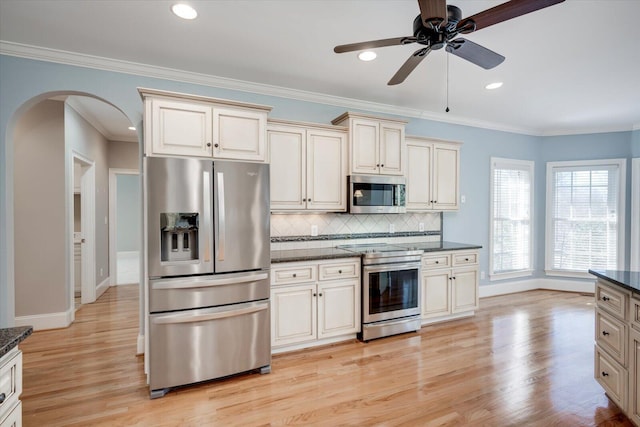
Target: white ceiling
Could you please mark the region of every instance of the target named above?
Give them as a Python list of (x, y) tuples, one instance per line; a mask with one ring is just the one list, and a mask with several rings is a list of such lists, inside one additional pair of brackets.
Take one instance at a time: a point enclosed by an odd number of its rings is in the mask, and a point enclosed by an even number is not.
[[(471, 33), (467, 38), (507, 57), (504, 63), (489, 71), (449, 54), (449, 113), (444, 112), (446, 105), (446, 51), (433, 51), (401, 85), (388, 87), (386, 83), (418, 45), (377, 48), (378, 60), (367, 63), (358, 60), (355, 53), (334, 54), (334, 45), (412, 35), (412, 21), (420, 13), (416, 0), (371, 0), (187, 1), (198, 10), (199, 16), (193, 21), (178, 20), (169, 10), (173, 1), (123, 0), (98, 1), (76, 0), (0, 0), (0, 41), (37, 46), (285, 88), (369, 102), (370, 109), (390, 112), (389, 106), (398, 107), (398, 114), (544, 135), (640, 129), (640, 0), (572, 0)], [(505, 1), (452, 0), (466, 17)], [(486, 91), (485, 84), (499, 80), (504, 82), (502, 89)]]

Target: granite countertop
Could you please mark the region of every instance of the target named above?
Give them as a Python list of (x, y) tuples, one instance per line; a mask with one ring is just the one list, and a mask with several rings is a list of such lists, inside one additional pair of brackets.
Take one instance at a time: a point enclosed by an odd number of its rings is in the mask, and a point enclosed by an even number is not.
[(640, 292), (640, 272), (624, 270), (590, 270), (588, 272), (596, 276), (634, 292)]
[(24, 326), (22, 327), (4, 328), (0, 328), (0, 358), (6, 354), (32, 333), (33, 329), (31, 326)]
[[(271, 262), (276, 263), (330, 259), (354, 257), (361, 257), (358, 254), (335, 247), (318, 248), (285, 250), (277, 250), (271, 251)], [(474, 249), (479, 249), (483, 246), (470, 244), (442, 241), (444, 242), (424, 242), (394, 243), (390, 245), (420, 250), (428, 252)]]

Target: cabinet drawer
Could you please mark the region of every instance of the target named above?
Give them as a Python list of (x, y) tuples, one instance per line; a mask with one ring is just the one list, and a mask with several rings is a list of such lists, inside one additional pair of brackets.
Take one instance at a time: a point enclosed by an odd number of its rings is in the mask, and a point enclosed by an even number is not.
[(315, 281), (316, 279), (316, 272), (317, 270), (315, 265), (302, 265), (298, 266), (285, 268), (277, 268), (272, 271), (272, 284), (275, 285)]
[(423, 256), (422, 261), (422, 269), (430, 269), (443, 268), (450, 267), (451, 263), (451, 256), (442, 254), (440, 255), (433, 255)]
[(630, 315), (631, 325), (639, 330), (640, 330), (640, 299), (637, 299), (634, 294), (634, 297), (630, 299)]
[(628, 372), (621, 365), (609, 357), (600, 347), (596, 345), (595, 352), (595, 366), (594, 377), (601, 385), (607, 393), (609, 398), (615, 402), (623, 411), (627, 411), (627, 390)]
[(4, 399), (0, 406), (0, 419), (4, 418), (17, 402), (22, 390), (22, 352), (16, 348), (4, 356), (6, 359), (0, 368), (0, 395), (4, 395)]
[(624, 366), (626, 366), (627, 330), (627, 326), (613, 316), (597, 308), (596, 314), (595, 340), (598, 345), (604, 349), (617, 361)]
[(354, 278), (359, 277), (360, 266), (358, 261), (351, 262), (344, 262), (334, 263), (320, 264), (319, 269), (319, 280), (328, 280), (346, 278)]
[(627, 308), (629, 304), (628, 302), (629, 296), (622, 291), (609, 286), (599, 279), (596, 283), (595, 297), (596, 297), (597, 306), (613, 314), (622, 320), (627, 320)]
[(474, 264), (478, 264), (478, 254), (474, 252), (472, 253), (459, 253), (453, 254), (453, 264), (454, 266)]

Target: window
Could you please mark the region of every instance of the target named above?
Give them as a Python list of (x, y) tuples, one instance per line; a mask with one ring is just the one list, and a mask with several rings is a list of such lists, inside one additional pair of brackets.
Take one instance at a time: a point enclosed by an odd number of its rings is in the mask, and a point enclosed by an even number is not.
[(492, 279), (500, 279), (530, 275), (532, 271), (533, 244), (532, 239), (533, 181), (534, 171), (534, 162), (518, 160), (491, 158), (491, 215), (492, 221), (490, 242), (491, 246), (490, 270)]
[(624, 254), (624, 195), (625, 159), (577, 162), (551, 162), (547, 164), (547, 175), (546, 266), (547, 274), (587, 277), (587, 269), (617, 269), (622, 266)]

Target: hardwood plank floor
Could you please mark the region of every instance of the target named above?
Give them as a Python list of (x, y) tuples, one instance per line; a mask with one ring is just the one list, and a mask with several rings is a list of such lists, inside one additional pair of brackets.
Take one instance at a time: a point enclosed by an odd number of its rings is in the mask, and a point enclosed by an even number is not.
[(80, 308), (70, 329), (36, 332), (21, 344), (24, 356), (23, 426), (275, 426), (282, 425), (487, 426), (633, 426), (608, 399), (593, 377), (594, 296), (541, 290), (482, 299), (480, 311), (472, 318), (425, 327), (419, 332), (362, 343), (355, 341), (274, 356), (271, 375), (248, 374), (178, 389), (159, 399), (150, 401), (143, 371), (143, 357), (135, 356), (138, 318), (138, 292), (136, 286), (111, 287), (97, 302)]

